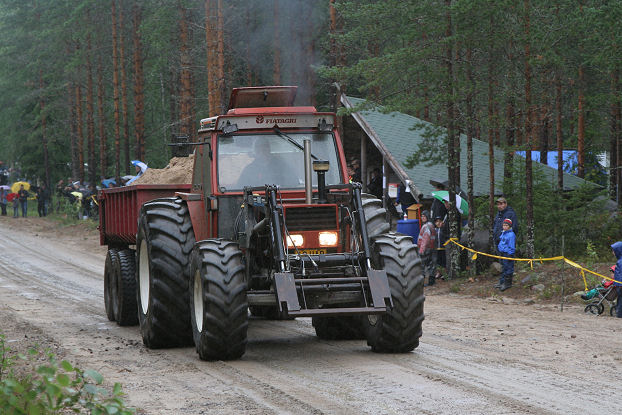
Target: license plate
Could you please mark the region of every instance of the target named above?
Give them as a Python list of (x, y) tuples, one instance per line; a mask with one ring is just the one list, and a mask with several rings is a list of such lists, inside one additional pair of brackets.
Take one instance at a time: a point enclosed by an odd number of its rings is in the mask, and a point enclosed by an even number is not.
[(299, 252), (302, 253), (312, 255), (326, 254), (327, 250), (325, 249), (300, 249)]

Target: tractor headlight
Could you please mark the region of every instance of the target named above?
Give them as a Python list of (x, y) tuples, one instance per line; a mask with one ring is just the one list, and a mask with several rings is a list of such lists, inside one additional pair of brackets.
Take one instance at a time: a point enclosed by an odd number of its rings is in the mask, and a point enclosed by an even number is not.
[(287, 244), (288, 248), (301, 247), (302, 247), (304, 243), (304, 239), (302, 235), (298, 234), (289, 234), (287, 238)]
[(337, 245), (338, 240), (338, 236), (337, 232), (320, 232), (319, 235), (319, 242), (320, 246), (333, 246)]

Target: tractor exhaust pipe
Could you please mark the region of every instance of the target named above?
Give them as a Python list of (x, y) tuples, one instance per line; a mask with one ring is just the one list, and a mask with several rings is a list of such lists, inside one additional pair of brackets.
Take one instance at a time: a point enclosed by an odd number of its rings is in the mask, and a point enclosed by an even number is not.
[(312, 204), (312, 174), (311, 151), (311, 139), (304, 139), (304, 161), (305, 183), (305, 204)]

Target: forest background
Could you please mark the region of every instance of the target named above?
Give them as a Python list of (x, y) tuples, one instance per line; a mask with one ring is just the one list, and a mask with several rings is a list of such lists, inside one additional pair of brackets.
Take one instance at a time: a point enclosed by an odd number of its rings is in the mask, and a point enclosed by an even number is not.
[[(51, 0), (41, 1), (3, 0), (0, 6), (0, 160), (21, 172), (22, 177), (50, 184), (67, 177), (93, 183), (131, 173), (130, 159), (146, 160), (151, 167), (163, 167), (172, 155), (168, 143), (194, 139), (199, 119), (224, 112), (230, 89), (237, 86), (299, 85), (299, 102), (330, 111), (336, 102), (331, 86), (336, 82), (348, 93), (442, 126), (421, 149), (414, 149), (411, 161), (446, 162), (450, 183), (460, 183), (456, 142), (459, 134), (489, 142), (489, 159), (501, 156), (506, 160), (504, 191), (525, 225), (521, 234), (528, 256), (558, 247), (561, 235), (573, 235), (579, 252), (589, 246), (605, 246), (620, 236), (620, 221), (601, 215), (602, 205), (594, 205), (595, 188), (564, 194), (562, 169), (555, 185), (540, 182), (529, 152), (517, 167), (513, 150), (578, 150), (577, 175), (602, 184), (602, 194), (622, 207), (621, 96), (622, 1), (574, 0), (380, 0), (149, 0)], [(492, 182), (490, 196), (468, 217), (473, 230), (478, 213), (485, 227), (495, 213)], [(604, 172), (597, 167), (596, 154), (609, 153), (610, 171)], [(473, 165), (469, 164), (467, 182), (471, 190)], [(503, 155), (494, 155), (494, 146), (503, 149)], [(556, 223), (555, 233), (546, 227)]]

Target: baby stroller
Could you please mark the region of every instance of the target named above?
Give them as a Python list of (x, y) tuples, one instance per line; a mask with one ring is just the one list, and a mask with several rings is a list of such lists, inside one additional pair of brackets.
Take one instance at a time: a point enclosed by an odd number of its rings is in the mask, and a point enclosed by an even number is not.
[[(613, 281), (607, 280), (603, 280), (600, 285), (582, 295), (581, 298), (585, 300), (592, 300), (585, 306), (584, 312), (599, 315), (604, 312), (605, 302), (610, 308), (610, 315), (613, 316), (615, 312), (617, 296), (617, 292), (616, 288), (613, 284)], [(615, 270), (615, 266), (610, 269)]]

